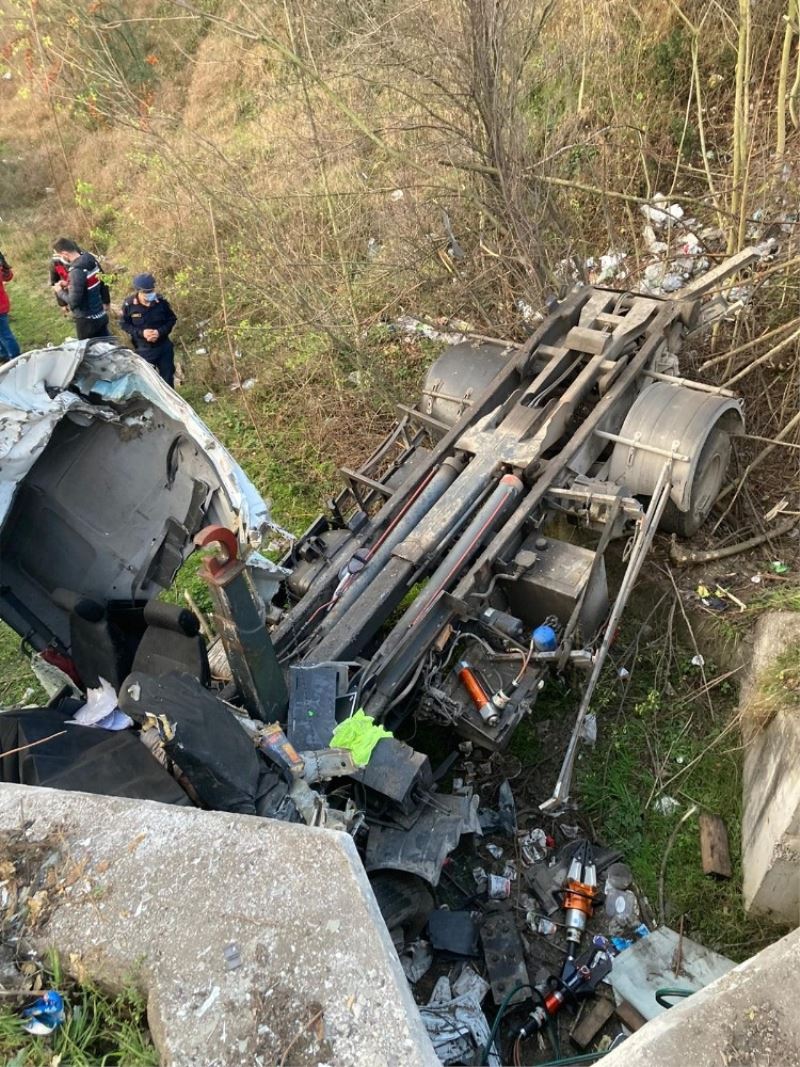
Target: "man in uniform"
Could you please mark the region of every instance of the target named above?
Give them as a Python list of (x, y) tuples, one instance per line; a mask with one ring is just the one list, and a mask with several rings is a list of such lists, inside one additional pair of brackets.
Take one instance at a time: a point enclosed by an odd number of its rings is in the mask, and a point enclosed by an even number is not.
[(110, 301), (108, 288), (102, 277), (99, 263), (91, 253), (82, 251), (75, 241), (67, 238), (60, 238), (54, 242), (53, 252), (67, 263), (69, 272), (66, 299), (72, 313), (78, 340), (108, 336), (108, 308)]
[(134, 293), (123, 301), (119, 325), (131, 338), (136, 352), (156, 369), (169, 386), (174, 386), (174, 347), (169, 335), (178, 320), (167, 300), (156, 289), (156, 280), (151, 273), (140, 273), (133, 278)]

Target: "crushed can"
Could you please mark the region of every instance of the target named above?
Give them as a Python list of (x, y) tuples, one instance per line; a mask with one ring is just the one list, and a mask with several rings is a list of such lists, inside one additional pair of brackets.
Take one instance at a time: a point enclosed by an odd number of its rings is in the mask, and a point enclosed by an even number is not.
[(500, 900), (509, 898), (511, 894), (512, 884), (511, 879), (499, 875), (489, 874), (487, 884), (487, 891), (489, 899)]
[(258, 747), (262, 752), (282, 769), (288, 772), (294, 778), (298, 778), (303, 774), (305, 767), (304, 761), (299, 755), (278, 722), (264, 726), (260, 731), (258, 737)]

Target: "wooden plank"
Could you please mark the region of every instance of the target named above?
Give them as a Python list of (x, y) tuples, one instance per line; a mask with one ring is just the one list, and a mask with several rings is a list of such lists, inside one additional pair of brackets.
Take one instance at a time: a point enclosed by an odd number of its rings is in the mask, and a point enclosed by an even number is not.
[(585, 1003), (581, 1012), (570, 1031), (570, 1039), (576, 1046), (582, 1050), (586, 1049), (614, 1013), (615, 1009), (614, 1002), (603, 996), (597, 996), (591, 1004)]
[(732, 871), (727, 830), (723, 821), (718, 815), (707, 813), (702, 813), (699, 818), (700, 842), (703, 870), (705, 874), (724, 879), (731, 879)]
[(595, 355), (602, 353), (606, 347), (610, 338), (609, 334), (599, 331), (579, 326), (575, 326), (569, 330), (564, 343), (568, 349)]
[(709, 292), (736, 272), (749, 266), (760, 259), (760, 255), (753, 247), (747, 247), (737, 254), (726, 259), (720, 264), (696, 279), (681, 289), (677, 295), (677, 299), (682, 300), (688, 297), (697, 297)]
[(615, 1013), (625, 1027), (634, 1032), (644, 1026), (647, 1021), (643, 1015), (632, 1005), (627, 1000), (623, 1000), (615, 1008)]

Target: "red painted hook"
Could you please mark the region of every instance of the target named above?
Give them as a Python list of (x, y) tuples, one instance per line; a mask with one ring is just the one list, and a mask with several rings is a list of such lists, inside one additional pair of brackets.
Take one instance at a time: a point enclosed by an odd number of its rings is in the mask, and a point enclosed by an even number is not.
[(221, 547), (221, 551), (205, 560), (204, 565), (209, 575), (213, 577), (219, 574), (227, 564), (238, 559), (238, 542), (234, 533), (229, 529), (220, 525), (211, 525), (200, 531), (194, 538), (194, 544), (199, 547), (204, 548), (217, 544)]

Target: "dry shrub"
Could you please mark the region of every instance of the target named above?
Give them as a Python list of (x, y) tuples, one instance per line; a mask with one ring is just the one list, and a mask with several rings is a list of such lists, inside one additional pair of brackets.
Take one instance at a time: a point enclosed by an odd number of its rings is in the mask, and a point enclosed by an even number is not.
[[(103, 236), (106, 263), (123, 279), (144, 266), (156, 272), (177, 303), (187, 341), (196, 322), (215, 339), (215, 364), (205, 373), (215, 388), (236, 385), (236, 350), (242, 376), (255, 375), (278, 420), (282, 404), (304, 407), (314, 447), (353, 456), (353, 436), (370, 440), (389, 416), (392, 398), (410, 387), (421, 354), (410, 348), (378, 360), (369, 329), (403, 311), (467, 319), (482, 332), (524, 337), (517, 301), (537, 306), (544, 292), (563, 283), (559, 263), (620, 247), (641, 261), (641, 220), (636, 199), (662, 192), (681, 196), (702, 225), (721, 220), (733, 233), (739, 222), (734, 206), (778, 214), (797, 199), (795, 135), (788, 140), (786, 177), (773, 162), (775, 91), (783, 9), (781, 0), (752, 5), (749, 147), (745, 180), (734, 190), (731, 178), (733, 87), (737, 56), (738, 0), (691, 0), (680, 8), (698, 32), (698, 75), (703, 107), (697, 114), (692, 66), (692, 31), (673, 5), (577, 0), (439, 0), (426, 4), (337, 0), (287, 0), (287, 4), (208, 3), (213, 18), (186, 18), (192, 6), (142, 0), (134, 22), (121, 21), (101, 4), (79, 0), (83, 19), (76, 24), (74, 2), (52, 0), (38, 9), (40, 43), (9, 0), (0, 3), (16, 17), (0, 25), (0, 42), (14, 67), (14, 83), (1, 82), (0, 137), (26, 139), (57, 175), (62, 207), (58, 220), (48, 206), (46, 228)], [(755, 395), (750, 427), (757, 434), (773, 436), (797, 402), (796, 351), (779, 368), (766, 365), (743, 384)], [(715, 351), (795, 311), (796, 285), (790, 275), (759, 290), (738, 325), (718, 330)], [(778, 465), (760, 466), (765, 499), (780, 490)], [(72, 206), (77, 179), (92, 185), (81, 209)], [(739, 471), (760, 445), (738, 447)], [(12, 93), (24, 81), (31, 98), (24, 103)], [(298, 349), (316, 360), (313, 372), (298, 359)], [(695, 367), (712, 353), (705, 347), (694, 355)], [(34, 174), (24, 180), (29, 190), (44, 180)]]

